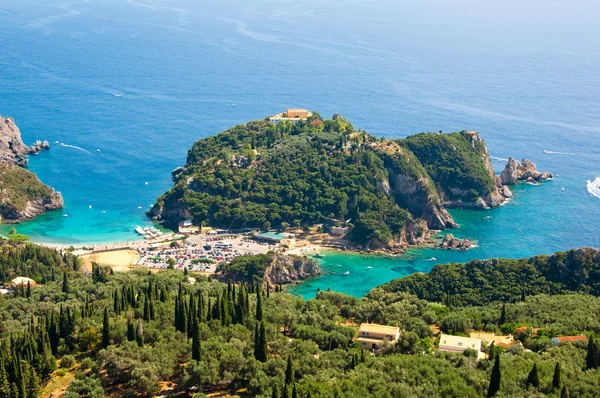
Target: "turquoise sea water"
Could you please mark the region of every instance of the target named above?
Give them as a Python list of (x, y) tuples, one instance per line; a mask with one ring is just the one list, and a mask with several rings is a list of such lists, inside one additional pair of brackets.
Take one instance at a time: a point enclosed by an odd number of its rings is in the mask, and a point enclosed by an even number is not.
[(473, 0), (341, 1), (300, 0), (293, 2), (275, 0), (204, 2), (185, 0), (34, 1), (30, 0), (4, 0), (0, 5), (0, 114), (14, 117), (27, 144), (39, 138), (72, 146), (53, 144), (51, 150), (31, 158), (29, 166), (44, 182), (64, 193), (66, 218), (59, 210), (17, 227), (38, 242), (78, 243), (122, 241), (137, 238), (132, 227), (149, 223), (143, 212), (171, 185), (170, 170), (184, 163), (187, 150), (194, 141), (243, 122), (276, 113), (293, 106), (319, 110), (325, 116), (341, 112), (358, 127), (376, 135), (396, 138), (423, 131), (479, 130), (496, 158), (527, 157), (560, 177), (541, 186), (515, 186), (515, 201), (488, 212), (453, 211), (461, 227), (455, 234), (478, 240), (479, 247), (467, 252), (417, 251), (412, 259), (363, 258), (351, 255), (329, 254), (323, 262), (325, 271), (349, 270), (348, 276), (329, 275), (296, 290), (309, 297), (318, 286), (360, 295), (376, 285), (417, 270), (426, 271), (436, 263), (484, 257), (520, 257), (583, 246), (600, 246), (600, 201), (586, 193), (586, 180), (600, 175), (600, 70), (597, 65), (600, 58), (600, 3), (593, 1), (510, 0), (493, 4)]

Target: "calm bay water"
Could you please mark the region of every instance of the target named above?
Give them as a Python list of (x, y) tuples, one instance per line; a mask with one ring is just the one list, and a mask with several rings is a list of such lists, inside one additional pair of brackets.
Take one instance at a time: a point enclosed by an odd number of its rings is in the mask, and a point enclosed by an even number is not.
[[(560, 177), (541, 186), (517, 185), (515, 200), (504, 207), (486, 212), (453, 211), (461, 227), (455, 234), (478, 240), (479, 247), (464, 253), (429, 250), (414, 251), (411, 258), (384, 259), (343, 254), (328, 254), (322, 265), (330, 274), (295, 291), (310, 297), (318, 286), (360, 295), (376, 285), (415, 271), (427, 271), (436, 263), (487, 257), (520, 257), (583, 246), (600, 246), (600, 201), (586, 193), (586, 180), (600, 174), (600, 71), (597, 66), (600, 59), (600, 4), (596, 1), (507, 1), (492, 5), (472, 0), (439, 1), (227, 1), (219, 2), (126, 0), (54, 2), (4, 0), (0, 5), (0, 113), (15, 119), (27, 144), (41, 138), (77, 147), (53, 145), (51, 150), (31, 158), (29, 167), (45, 182), (63, 193), (66, 203), (64, 212), (52, 212), (17, 227), (38, 242), (81, 243), (122, 241), (136, 238), (132, 227), (149, 223), (143, 213), (171, 184), (170, 171), (185, 162), (186, 152), (194, 141), (246, 121), (263, 117), (293, 106), (319, 110), (325, 116), (341, 112), (357, 126), (375, 135), (396, 138), (423, 131), (478, 129), (495, 157), (527, 157)], [(543, 149), (560, 153), (543, 154)]]

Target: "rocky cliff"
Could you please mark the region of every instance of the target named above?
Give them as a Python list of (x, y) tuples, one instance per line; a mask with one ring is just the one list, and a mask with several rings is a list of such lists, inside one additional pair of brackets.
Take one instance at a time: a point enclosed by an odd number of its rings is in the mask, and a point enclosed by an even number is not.
[(285, 284), (308, 278), (320, 274), (320, 266), (315, 260), (305, 257), (290, 255), (274, 255), (272, 262), (265, 270), (264, 277), (265, 281), (273, 285), (280, 284)]
[(60, 193), (45, 185), (32, 173), (23, 168), (27, 163), (27, 154), (34, 153), (50, 148), (47, 142), (38, 141), (29, 148), (23, 143), (19, 129), (11, 118), (0, 117), (0, 222), (16, 222), (33, 218), (46, 211), (62, 208), (64, 204), (63, 199)]
[(6, 164), (24, 166), (27, 164), (27, 156), (29, 153), (29, 148), (22, 142), (20, 131), (11, 118), (6, 118), (0, 117), (0, 164)]
[(502, 205), (505, 201), (513, 196), (508, 186), (520, 181), (536, 182), (552, 178), (551, 173), (538, 171), (533, 163), (525, 159), (522, 164), (510, 158), (505, 169), (500, 175), (496, 175), (485, 141), (476, 131), (462, 131), (458, 133), (446, 134), (437, 133), (420, 134), (406, 138), (403, 142), (417, 157), (434, 181), (442, 202), (446, 207), (478, 209), (486, 209)]

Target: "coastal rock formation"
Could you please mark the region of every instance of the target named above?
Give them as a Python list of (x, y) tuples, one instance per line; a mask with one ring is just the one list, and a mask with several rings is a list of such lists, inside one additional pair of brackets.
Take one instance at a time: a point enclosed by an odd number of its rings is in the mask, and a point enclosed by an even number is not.
[(285, 284), (308, 278), (320, 274), (320, 266), (316, 261), (307, 257), (303, 257), (290, 255), (275, 255), (271, 264), (265, 269), (264, 278), (265, 281), (271, 284)]
[(16, 223), (23, 220), (34, 218), (44, 212), (50, 210), (58, 209), (64, 206), (62, 195), (42, 183), (36, 175), (25, 169), (28, 154), (34, 154), (49, 148), (48, 142), (37, 141), (33, 146), (28, 147), (23, 143), (19, 129), (11, 118), (0, 118), (0, 222)]
[(500, 182), (504, 185), (512, 185), (519, 181), (536, 182), (547, 180), (552, 178), (552, 173), (546, 171), (542, 172), (538, 171), (534, 163), (527, 159), (523, 159), (521, 163), (510, 157), (505, 168), (500, 175)]
[(446, 249), (450, 249), (465, 250), (470, 249), (474, 245), (467, 239), (461, 239), (455, 238), (451, 233), (447, 233), (444, 237), (441, 243), (440, 242), (440, 247)]
[(5, 164), (22, 166), (26, 166), (27, 162), (27, 156), (29, 153), (29, 148), (22, 142), (20, 131), (14, 122), (13, 119), (9, 118), (0, 117), (0, 164)]
[(50, 148), (48, 141), (44, 140), (43, 142), (39, 140), (37, 140), (33, 145), (29, 147), (29, 153), (34, 155), (44, 150), (49, 150)]

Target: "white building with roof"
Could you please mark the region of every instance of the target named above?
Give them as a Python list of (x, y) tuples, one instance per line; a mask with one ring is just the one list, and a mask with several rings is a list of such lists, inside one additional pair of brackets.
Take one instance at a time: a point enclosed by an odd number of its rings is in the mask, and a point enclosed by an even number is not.
[(478, 359), (482, 359), (485, 357), (485, 353), (481, 352), (482, 340), (477, 338), (449, 335), (442, 333), (440, 337), (439, 347), (439, 351), (446, 352), (457, 353), (461, 353), (468, 349), (475, 350), (478, 354)]
[(396, 343), (400, 336), (400, 330), (398, 326), (388, 326), (375, 324), (363, 323), (359, 327), (357, 340), (362, 348), (370, 350), (375, 349), (387, 339), (392, 343)]

